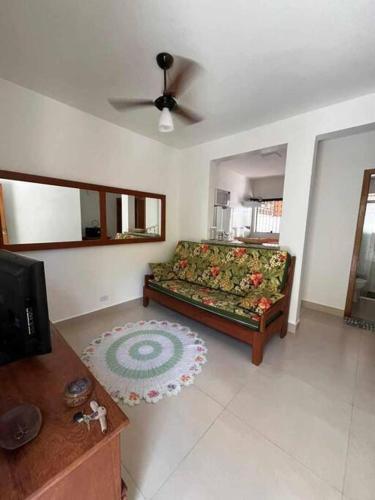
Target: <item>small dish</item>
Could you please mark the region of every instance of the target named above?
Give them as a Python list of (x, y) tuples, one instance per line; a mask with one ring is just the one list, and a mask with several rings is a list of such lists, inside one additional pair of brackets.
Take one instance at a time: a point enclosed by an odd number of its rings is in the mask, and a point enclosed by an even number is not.
[(31, 404), (20, 404), (0, 416), (0, 447), (9, 450), (14, 450), (24, 445), (35, 438), (39, 433), (42, 423), (42, 416), (39, 408)]
[(68, 407), (76, 407), (81, 405), (87, 401), (92, 391), (93, 387), (92, 381), (87, 377), (82, 377), (77, 379), (76, 379), (66, 385), (64, 393), (65, 402)]

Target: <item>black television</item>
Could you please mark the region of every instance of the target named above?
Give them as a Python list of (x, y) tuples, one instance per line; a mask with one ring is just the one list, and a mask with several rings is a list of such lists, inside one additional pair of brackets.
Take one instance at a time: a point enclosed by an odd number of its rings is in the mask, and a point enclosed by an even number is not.
[(44, 270), (43, 262), (29, 258), (4, 250), (0, 250), (0, 366), (22, 358), (51, 352), (50, 328)]

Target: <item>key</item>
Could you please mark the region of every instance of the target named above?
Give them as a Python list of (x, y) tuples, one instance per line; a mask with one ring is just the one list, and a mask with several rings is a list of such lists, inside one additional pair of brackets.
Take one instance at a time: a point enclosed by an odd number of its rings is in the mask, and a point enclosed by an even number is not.
[(73, 415), (73, 421), (77, 423), (85, 423), (88, 429), (89, 430), (90, 430), (90, 426), (91, 416), (85, 414), (81, 411), (78, 412)]
[(79, 411), (73, 415), (73, 422), (80, 423), (82, 423), (84, 420), (84, 415), (82, 411)]
[(86, 425), (89, 432), (90, 430), (90, 423), (91, 419), (89, 415), (84, 415), (84, 422)]
[(106, 433), (107, 429), (106, 411), (105, 407), (99, 406), (96, 401), (91, 401), (90, 406), (93, 411), (90, 415), (84, 414), (81, 410), (73, 415), (73, 421), (77, 423), (85, 423), (87, 427), (88, 431), (90, 431), (90, 425), (91, 421), (99, 420), (100, 425), (102, 433)]

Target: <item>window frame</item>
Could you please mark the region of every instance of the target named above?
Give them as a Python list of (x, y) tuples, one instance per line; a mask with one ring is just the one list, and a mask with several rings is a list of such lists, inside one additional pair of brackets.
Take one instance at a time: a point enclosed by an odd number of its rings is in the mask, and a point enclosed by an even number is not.
[[(268, 232), (262, 231), (257, 231), (258, 215), (258, 209), (261, 207), (255, 207), (254, 211), (253, 212), (253, 228), (255, 229), (250, 232), (255, 235), (258, 234), (276, 234), (274, 235), (280, 234), (279, 232), (275, 232), (269, 231)], [(283, 202), (283, 197), (277, 197), (272, 198), (268, 198), (262, 199), (261, 203), (263, 203), (281, 201)], [(282, 216), (281, 214), (280, 219)]]

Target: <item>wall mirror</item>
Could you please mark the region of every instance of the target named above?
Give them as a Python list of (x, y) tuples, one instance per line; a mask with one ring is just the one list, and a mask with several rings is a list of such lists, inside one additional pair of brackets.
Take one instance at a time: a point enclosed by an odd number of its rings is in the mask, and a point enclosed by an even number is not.
[(0, 170), (0, 248), (17, 251), (130, 243), (165, 241), (165, 195), (50, 178)]

